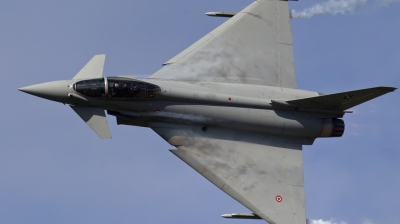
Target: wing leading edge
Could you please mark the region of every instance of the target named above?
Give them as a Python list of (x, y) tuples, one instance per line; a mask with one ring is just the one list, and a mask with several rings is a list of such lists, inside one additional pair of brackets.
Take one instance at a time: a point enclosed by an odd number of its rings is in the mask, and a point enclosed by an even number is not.
[(297, 84), (295, 71), (289, 8), (287, 1), (275, 0), (258, 0), (240, 12), (185, 50), (168, 61), (165, 66), (149, 78), (154, 78), (187, 81), (196, 81), (253, 84), (265, 85), (292, 88), (297, 88)]
[(224, 131), (208, 130), (205, 134), (180, 127), (179, 129), (164, 127), (152, 127), (156, 132), (171, 144), (179, 149), (170, 151), (223, 191), (228, 194), (253, 212), (259, 217), (272, 224), (292, 223), (299, 224), (306, 224), (304, 186), (302, 158), (302, 146), (298, 143), (283, 142), (250, 135), (230, 136)]

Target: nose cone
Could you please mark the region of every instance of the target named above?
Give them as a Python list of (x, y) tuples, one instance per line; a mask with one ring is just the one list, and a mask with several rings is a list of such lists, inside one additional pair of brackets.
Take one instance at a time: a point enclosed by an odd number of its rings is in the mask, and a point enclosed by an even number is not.
[(19, 90), (26, 93), (43, 98), (50, 100), (61, 102), (65, 102), (68, 98), (68, 94), (70, 91), (69, 85), (71, 84), (71, 81), (56, 81), (54, 82), (42, 83), (21, 88), (17, 89)]

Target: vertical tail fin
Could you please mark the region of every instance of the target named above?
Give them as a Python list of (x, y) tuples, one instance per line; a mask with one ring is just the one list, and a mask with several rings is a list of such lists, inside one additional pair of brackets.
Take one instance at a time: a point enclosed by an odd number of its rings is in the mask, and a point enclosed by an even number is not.
[(396, 90), (396, 88), (392, 87), (374, 87), (376, 88), (371, 88), (351, 91), (338, 93), (319, 96), (309, 98), (294, 100), (286, 101), (287, 103), (292, 104), (297, 107), (298, 110), (314, 110), (337, 111), (343, 111), (353, 107), (380, 96)]

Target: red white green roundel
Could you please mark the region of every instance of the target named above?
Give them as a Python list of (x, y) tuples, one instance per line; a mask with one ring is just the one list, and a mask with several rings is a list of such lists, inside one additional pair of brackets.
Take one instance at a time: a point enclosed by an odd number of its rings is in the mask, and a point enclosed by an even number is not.
[(276, 201), (280, 203), (280, 201), (281, 203), (283, 199), (282, 198), (282, 197), (279, 195), (276, 196)]

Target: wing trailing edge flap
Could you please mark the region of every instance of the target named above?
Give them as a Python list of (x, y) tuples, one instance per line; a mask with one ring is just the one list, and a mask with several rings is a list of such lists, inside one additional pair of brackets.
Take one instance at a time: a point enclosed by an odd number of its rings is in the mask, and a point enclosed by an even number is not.
[(229, 83), (254, 84), (285, 87), (290, 88), (297, 88), (297, 83), (294, 64), (294, 59), (289, 7), (287, 1), (275, 0), (258, 0), (253, 3), (238, 13), (220, 26), (168, 61), (163, 65), (169, 65), (162, 68), (149, 78), (168, 79), (186, 81), (216, 82)]
[[(396, 90), (396, 88), (392, 87), (377, 87), (373, 88), (370, 88), (338, 93), (318, 96), (314, 97), (295, 100), (283, 101), (294, 108), (297, 108), (297, 110), (308, 110), (339, 111), (344, 111), (348, 109), (383, 95)], [(278, 105), (280, 101), (275, 101)], [(274, 105), (274, 100), (272, 102)]]
[(302, 146), (298, 144), (283, 143), (278, 147), (276, 142), (274, 146), (263, 145), (238, 141), (214, 139), (191, 138), (180, 142), (192, 142), (191, 146), (178, 146), (178, 150), (172, 150), (170, 151), (182, 160), (219, 188), (245, 206), (257, 215), (271, 224), (284, 224), (288, 223), (301, 224), (306, 224), (305, 209), (304, 186), (302, 156)]
[(100, 55), (96, 55), (79, 71), (72, 79), (78, 80), (96, 78), (101, 78), (103, 74), (103, 72), (106, 54), (101, 54)]
[(100, 138), (105, 139), (112, 139), (111, 134), (107, 120), (104, 110), (105, 109), (90, 107), (70, 106), (83, 120)]

